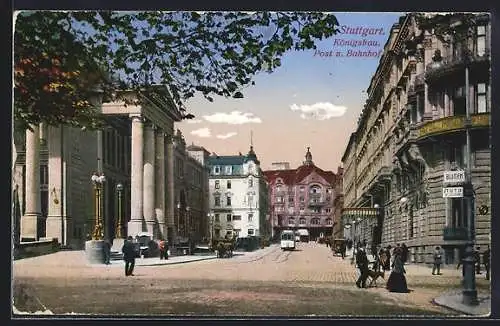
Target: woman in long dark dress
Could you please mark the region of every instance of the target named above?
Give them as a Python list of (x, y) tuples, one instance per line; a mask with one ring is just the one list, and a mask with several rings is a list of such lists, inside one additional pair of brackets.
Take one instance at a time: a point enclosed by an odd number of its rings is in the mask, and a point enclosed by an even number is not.
[(393, 253), (394, 259), (392, 267), (393, 267), (392, 271), (387, 282), (387, 289), (391, 292), (404, 293), (408, 293), (407, 282), (406, 282), (404, 265), (402, 259), (402, 249), (396, 249)]

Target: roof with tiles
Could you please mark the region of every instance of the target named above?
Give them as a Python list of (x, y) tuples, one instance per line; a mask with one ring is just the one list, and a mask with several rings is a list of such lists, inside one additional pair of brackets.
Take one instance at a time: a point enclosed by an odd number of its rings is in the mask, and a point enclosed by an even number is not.
[(301, 166), (296, 169), (278, 170), (268, 170), (263, 172), (265, 177), (269, 183), (274, 183), (278, 178), (282, 179), (283, 183), (289, 185), (293, 185), (299, 183), (303, 180), (309, 175), (315, 172), (329, 183), (334, 184), (336, 180), (336, 175), (331, 171), (325, 171), (318, 167), (313, 164), (312, 157), (308, 146), (306, 154), (306, 160)]

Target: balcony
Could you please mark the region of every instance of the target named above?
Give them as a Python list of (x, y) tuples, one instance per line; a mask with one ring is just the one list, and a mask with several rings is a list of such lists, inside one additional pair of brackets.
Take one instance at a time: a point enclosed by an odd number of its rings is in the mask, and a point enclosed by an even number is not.
[[(447, 117), (430, 121), (419, 126), (418, 131), (418, 140), (420, 140), (434, 135), (443, 134), (464, 130), (465, 126), (465, 116), (451, 116)], [(471, 115), (471, 128), (490, 128), (490, 113), (482, 113), (480, 114), (475, 114)]]
[(326, 201), (319, 199), (310, 199), (308, 203), (308, 206), (311, 207), (318, 207), (326, 205), (327, 203)]
[(463, 227), (445, 227), (443, 230), (443, 240), (467, 240), (468, 236), (468, 229)]
[[(426, 66), (425, 79), (426, 83), (434, 83), (446, 78), (453, 78), (457, 73), (461, 76), (465, 68), (466, 56), (464, 55), (455, 55), (453, 56), (443, 57), (442, 61), (438, 62), (432, 62)], [(490, 68), (490, 58), (489, 51), (486, 51), (486, 53), (482, 55), (475, 54), (471, 54), (470, 58), (469, 67), (470, 71), (481, 71), (487, 74)]]

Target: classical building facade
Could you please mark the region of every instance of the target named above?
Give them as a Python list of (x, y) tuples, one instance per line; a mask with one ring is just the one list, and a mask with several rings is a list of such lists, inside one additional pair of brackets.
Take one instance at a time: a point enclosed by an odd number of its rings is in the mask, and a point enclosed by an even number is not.
[(169, 234), (177, 234), (182, 238), (189, 238), (195, 241), (199, 241), (208, 236), (208, 229), (206, 217), (208, 213), (208, 167), (207, 163), (209, 152), (202, 147), (193, 144), (186, 147), (186, 142), (180, 130), (177, 131), (173, 138), (174, 154), (174, 171), (175, 211), (174, 216), (177, 229)]
[[(451, 185), (444, 183), (444, 171), (463, 170), (467, 161), (465, 129), (466, 90), (471, 114), (471, 176), (475, 194), (475, 224), (471, 227), (475, 232), (477, 246), (489, 244), (491, 213), (490, 182), (490, 114), (491, 110), (490, 91), (490, 24), (488, 15), (473, 15), (474, 24), (468, 28), (468, 37), (463, 37), (465, 29), (460, 30), (459, 14), (452, 16), (446, 28), (432, 29), (424, 26), (421, 15), (411, 14), (402, 17), (392, 28), (382, 57), (368, 89), (368, 99), (358, 121), (357, 129), (351, 136), (342, 159), (344, 170), (344, 196), (345, 206), (344, 223), (356, 226), (358, 237), (367, 239), (373, 245), (393, 245), (404, 242), (410, 249), (410, 260), (417, 263), (430, 261), (430, 253), (437, 244), (445, 249), (445, 263), (456, 263), (461, 255), (469, 227), (462, 198), (443, 198), (443, 187)], [(356, 219), (355, 208), (365, 207), (369, 213), (358, 223), (351, 223)], [(447, 29), (451, 31), (446, 35), (436, 35), (435, 30)], [(468, 73), (466, 78), (466, 61)]]
[[(114, 238), (118, 225), (118, 211), (122, 212), (123, 233), (133, 236), (141, 232), (152, 233), (155, 238), (176, 236), (176, 197), (174, 174), (175, 150), (173, 126), (175, 122), (183, 119), (183, 114), (173, 104), (166, 90), (157, 87), (151, 92), (138, 93), (126, 92), (123, 97), (135, 103), (116, 102), (102, 103), (102, 111), (106, 118), (106, 127), (97, 131), (84, 130), (66, 126), (33, 126), (33, 130), (14, 132), (15, 153), (13, 186), (16, 211), (14, 234), (19, 241), (31, 241), (46, 238), (57, 238), (61, 245), (81, 248), (92, 233), (96, 218), (97, 201), (91, 180), (92, 173), (105, 174), (106, 180), (102, 186), (99, 209), (104, 225), (104, 236)], [(123, 189), (118, 196), (117, 183), (123, 184)]]
[(316, 166), (312, 160), (312, 155), (308, 147), (305, 157), (306, 159), (301, 166), (295, 169), (282, 169), (263, 171), (268, 181), (270, 189), (269, 194), (269, 200), (271, 209), (270, 214), (274, 234), (280, 234), (281, 230), (290, 229), (294, 230), (301, 229), (308, 229), (311, 238), (317, 238), (321, 234), (328, 236), (333, 234), (334, 217), (335, 181), (336, 175), (331, 171), (325, 171)]
[(258, 236), (265, 238), (270, 236), (270, 226), (268, 220), (268, 200), (267, 185), (260, 167), (260, 163), (251, 145), (248, 155), (225, 156), (211, 155), (208, 159), (208, 165), (210, 169), (209, 185), (210, 193), (210, 208), (209, 221), (213, 238), (219, 238), (227, 236), (243, 237)]

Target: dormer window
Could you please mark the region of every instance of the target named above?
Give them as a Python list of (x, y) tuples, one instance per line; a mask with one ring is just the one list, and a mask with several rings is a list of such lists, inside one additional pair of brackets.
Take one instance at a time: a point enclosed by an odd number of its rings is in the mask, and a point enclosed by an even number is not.
[(225, 166), (225, 174), (227, 175), (231, 175), (232, 173), (232, 166)]
[(219, 175), (221, 171), (220, 166), (215, 166), (213, 171), (215, 175)]

